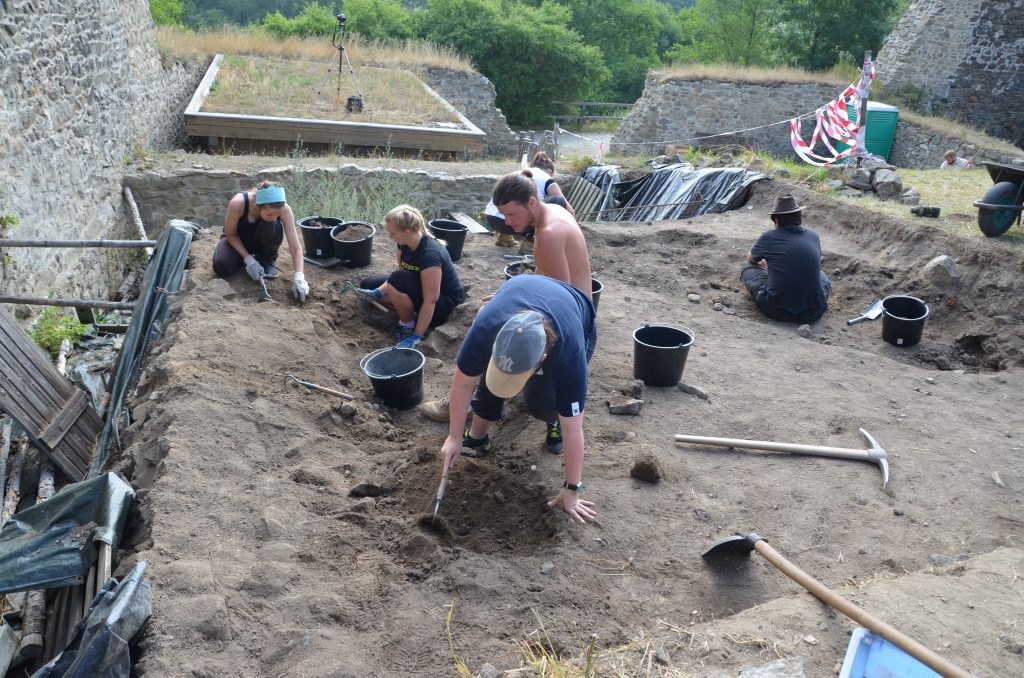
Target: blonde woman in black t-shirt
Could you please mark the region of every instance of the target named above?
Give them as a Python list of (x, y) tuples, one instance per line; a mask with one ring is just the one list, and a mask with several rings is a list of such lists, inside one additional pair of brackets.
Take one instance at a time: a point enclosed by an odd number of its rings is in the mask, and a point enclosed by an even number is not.
[(387, 234), (397, 245), (398, 269), (388, 274), (371, 275), (361, 281), (360, 290), (367, 300), (374, 300), (395, 309), (400, 319), (396, 335), (399, 347), (413, 348), (422, 341), (429, 329), (445, 323), (454, 308), (465, 299), (465, 291), (445, 245), (436, 239), (426, 228), (423, 216), (417, 209), (408, 205), (399, 205), (385, 215), (383, 222)]

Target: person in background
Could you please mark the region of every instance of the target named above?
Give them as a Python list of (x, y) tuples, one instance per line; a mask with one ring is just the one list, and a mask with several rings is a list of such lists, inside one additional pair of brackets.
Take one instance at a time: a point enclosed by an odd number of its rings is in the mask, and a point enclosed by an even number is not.
[[(565, 478), (558, 495), (547, 503), (549, 507), (559, 506), (580, 524), (596, 517), (592, 502), (581, 500), (584, 453), (583, 413), (588, 391), (588, 364), (594, 352), (597, 336), (594, 307), (585, 294), (569, 284), (542, 276), (517, 276), (503, 284), (492, 300), (479, 310), (458, 351), (449, 397), (451, 404), (448, 435), (442, 446), (443, 474), (447, 475), (464, 447), (477, 457), (490, 454), (493, 448), (488, 435), (489, 426), (502, 418), (505, 401), (522, 391), (529, 415), (546, 422), (547, 430), (543, 448), (554, 454), (565, 452)], [(471, 404), (473, 413), (471, 425), (466, 427), (467, 409)]]
[(824, 314), (832, 284), (821, 268), (821, 248), (819, 236), (814, 230), (802, 228), (802, 208), (791, 194), (776, 197), (773, 209), (769, 215), (775, 227), (762, 233), (747, 255), (747, 263), (741, 268), (740, 277), (751, 297), (763, 313), (774, 320), (803, 323), (814, 322)]
[(973, 160), (967, 160), (963, 158), (959, 158), (954, 150), (947, 150), (944, 155), (944, 159), (940, 166), (940, 169), (973, 169), (974, 165)]
[(309, 292), (309, 286), (304, 277), (303, 251), (297, 236), (293, 211), (286, 201), (284, 188), (277, 183), (265, 181), (248, 191), (238, 193), (229, 201), (222, 237), (215, 249), (213, 257), (213, 269), (218, 276), (228, 277), (244, 266), (247, 274), (255, 281), (277, 278), (280, 274), (276, 262), (282, 242), (287, 239), (294, 269), (293, 293), (300, 302), (304, 302)]
[(446, 322), (453, 309), (465, 299), (465, 291), (445, 245), (436, 239), (426, 228), (423, 216), (417, 209), (408, 205), (399, 205), (387, 213), (383, 220), (385, 230), (397, 246), (398, 269), (389, 274), (376, 274), (361, 280), (360, 291), (366, 300), (375, 300), (396, 310), (399, 317), (397, 333), (398, 347), (413, 348), (421, 342), (430, 328), (438, 326)]
[[(555, 179), (556, 169), (554, 164), (546, 153), (538, 150), (533, 156), (530, 163), (530, 167), (536, 188), (537, 197), (542, 201), (559, 205), (567, 210), (571, 215), (575, 216), (575, 212), (565, 197)], [(498, 232), (496, 244), (503, 247), (513, 247), (521, 245), (514, 237), (514, 230), (508, 226), (504, 217), (492, 200), (485, 208), (485, 217), (490, 227)], [(532, 231), (527, 230), (523, 243), (522, 253), (529, 251), (532, 245), (533, 235)]]

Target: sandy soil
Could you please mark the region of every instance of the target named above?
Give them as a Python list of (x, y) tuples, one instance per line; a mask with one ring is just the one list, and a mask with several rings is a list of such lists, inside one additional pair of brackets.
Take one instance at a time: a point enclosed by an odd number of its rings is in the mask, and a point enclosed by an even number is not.
[[(595, 273), (604, 284), (585, 421), (588, 453), (583, 477), (600, 518), (583, 527), (544, 507), (562, 482), (561, 458), (539, 450), (544, 428), (514, 408), (493, 434), (495, 456), (458, 461), (441, 510), (451, 532), (426, 531), (417, 519), (433, 504), (445, 427), (381, 405), (358, 365), (363, 355), (388, 344), (393, 320), (340, 292), (343, 280), (388, 267), (391, 245), (378, 234), (371, 268), (358, 271), (306, 267), (313, 294), (303, 307), (290, 299), (290, 270), (269, 286), (275, 301), (257, 305), (258, 287), (242, 275), (214, 280), (209, 263), (218, 233), (208, 231), (194, 244), (189, 289), (179, 297), (166, 336), (155, 345), (143, 373), (119, 467), (142, 489), (119, 569), (146, 558), (154, 583), (154, 614), (142, 639), (139, 676), (440, 676), (456, 674), (455, 654), (477, 674), (489, 664), (511, 670), (524, 662), (518, 643), (543, 627), (556, 653), (579, 656), (593, 633), (606, 675), (728, 675), (783, 658), (799, 664), (789, 675), (830, 676), (837, 669), (854, 624), (815, 601), (757, 555), (742, 564), (705, 563), (700, 554), (722, 536), (756, 531), (804, 570), (980, 676), (1024, 675), (1022, 604), (1024, 447), (1021, 255), (995, 241), (966, 240), (804, 193), (806, 223), (820, 230), (834, 289), (830, 312), (803, 338), (795, 326), (767, 321), (739, 291), (739, 262), (765, 225), (772, 196), (791, 188), (772, 181), (739, 211), (681, 222), (585, 225)], [(425, 342), (427, 397), (445, 394), (458, 345), (482, 297), (502, 281), (503, 250), (477, 235), (458, 266), (472, 299)], [(683, 324), (697, 335), (682, 378), (710, 394), (704, 400), (674, 388), (639, 388), (632, 379), (632, 331), (652, 321)], [(884, 494), (878, 468), (863, 462), (675, 445), (674, 432), (859, 448), (859, 427), (869, 430), (889, 451), (893, 484)], [(844, 323), (876, 298), (898, 291), (925, 297), (932, 309), (921, 345), (903, 350), (881, 342), (881, 321), (849, 327)], [(636, 390), (645, 405), (638, 416), (609, 415), (606, 400)], [(286, 383), (287, 374), (356, 395), (351, 403)], [(662, 476), (654, 485), (630, 477), (636, 460), (653, 456)], [(923, 267), (941, 253), (956, 258), (955, 278)], [(381, 487), (376, 498), (350, 496), (360, 482)]]

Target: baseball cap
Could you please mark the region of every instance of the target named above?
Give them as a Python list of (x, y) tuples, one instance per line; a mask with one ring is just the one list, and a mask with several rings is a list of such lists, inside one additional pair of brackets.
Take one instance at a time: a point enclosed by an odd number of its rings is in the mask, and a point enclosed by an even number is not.
[(498, 333), (493, 345), (491, 358), (485, 376), (485, 381), (488, 391), (501, 398), (511, 398), (521, 391), (544, 357), (547, 341), (543, 317), (537, 311), (521, 311), (507, 320)]

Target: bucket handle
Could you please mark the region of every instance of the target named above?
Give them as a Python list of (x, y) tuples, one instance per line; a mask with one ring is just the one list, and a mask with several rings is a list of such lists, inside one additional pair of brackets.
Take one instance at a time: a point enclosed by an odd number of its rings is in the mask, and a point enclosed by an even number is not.
[[(695, 342), (695, 338), (690, 334), (691, 339), (689, 345), (692, 346)], [(679, 343), (676, 348), (682, 348), (688, 345), (684, 343)], [(650, 323), (645, 323), (643, 327), (646, 329), (650, 327)], [(671, 327), (674, 329), (678, 329), (673, 326), (665, 325), (667, 327)]]

